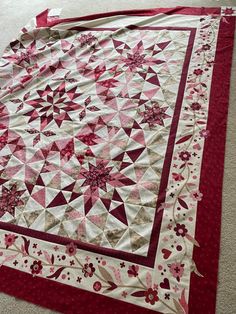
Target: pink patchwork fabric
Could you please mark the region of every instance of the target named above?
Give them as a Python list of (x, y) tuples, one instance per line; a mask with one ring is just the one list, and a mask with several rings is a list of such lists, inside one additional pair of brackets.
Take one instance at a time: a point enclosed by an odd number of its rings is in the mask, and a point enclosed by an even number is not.
[[(44, 296), (44, 302), (32, 296), (26, 299), (66, 313), (81, 313), (66, 301), (80, 294), (93, 292), (124, 301), (117, 306), (132, 306), (130, 311), (172, 313), (199, 313), (206, 289), (197, 297), (197, 288), (216, 283), (219, 237), (212, 254), (213, 272), (200, 260), (210, 242), (205, 235), (206, 214), (210, 202), (219, 201), (206, 187), (209, 183), (221, 190), (223, 169), (216, 182), (207, 181), (209, 163), (215, 166), (215, 151), (213, 146), (218, 118), (226, 123), (227, 107), (219, 113), (218, 109), (222, 100), (227, 103), (228, 94), (216, 98), (221, 66), (225, 68), (225, 83), (228, 87), (234, 28), (234, 8), (213, 8), (209, 9), (179, 8), (174, 10), (160, 9), (132, 12), (119, 12), (81, 18), (61, 19), (48, 9), (25, 26), (16, 40), (10, 43), (0, 61), (0, 261), (3, 266), (2, 274), (9, 282), (9, 287), (1, 286), (3, 291), (25, 298), (30, 292), (25, 288), (22, 293), (15, 291), (11, 280), (17, 273), (29, 283), (33, 280), (41, 288), (50, 280), (52, 289), (63, 289), (66, 307), (58, 297), (54, 303)], [(223, 168), (225, 127), (218, 144), (220, 167)], [(214, 313), (215, 299), (215, 294), (210, 299), (208, 313)], [(229, 49), (222, 56), (219, 47), (228, 41)], [(210, 212), (208, 221), (214, 228), (214, 215)], [(215, 223), (220, 220), (220, 207), (218, 206)], [(110, 313), (109, 306), (102, 309), (102, 313)], [(123, 302), (136, 304), (142, 308), (129, 305)], [(203, 253), (195, 253), (194, 247)], [(84, 294), (84, 302), (90, 298)], [(228, 39), (222, 39), (227, 32)]]

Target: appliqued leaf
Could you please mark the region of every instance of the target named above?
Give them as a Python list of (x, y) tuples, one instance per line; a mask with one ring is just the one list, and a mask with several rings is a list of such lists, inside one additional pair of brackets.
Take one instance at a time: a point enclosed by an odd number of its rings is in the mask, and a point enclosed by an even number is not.
[(181, 294), (181, 298), (179, 300), (180, 305), (181, 305), (185, 312), (185, 314), (188, 314), (188, 305), (185, 298), (185, 289), (183, 289)]
[(50, 256), (47, 251), (43, 251), (46, 261), (51, 265), (52, 263)]
[(114, 282), (108, 281), (108, 282), (110, 286), (107, 290), (111, 291), (117, 288), (117, 286)]
[(183, 199), (179, 198), (178, 197), (178, 201), (181, 206), (186, 209), (188, 209), (188, 205), (187, 204)]
[(131, 294), (132, 296), (137, 297), (144, 297), (145, 296), (145, 292), (143, 289), (142, 291), (138, 291)]
[(65, 268), (66, 267), (62, 267), (60, 268), (56, 271), (56, 272), (49, 276), (47, 276), (47, 278), (52, 279), (53, 278), (57, 279), (60, 275), (61, 273)]
[(29, 250), (30, 240), (27, 240), (23, 235), (22, 238), (24, 242), (24, 248), (25, 252), (29, 255)]
[(201, 28), (201, 29), (205, 29), (211, 26), (209, 25), (211, 24), (208, 24), (202, 27)]
[(204, 277), (198, 270), (194, 261), (192, 261), (191, 270), (193, 272), (200, 277)]
[(180, 139), (175, 143), (178, 144), (185, 142), (191, 138), (192, 136), (193, 135), (189, 135), (185, 136)]
[(9, 255), (5, 257), (5, 258), (0, 265), (2, 265), (6, 262), (8, 262), (14, 259), (18, 256), (19, 253), (16, 254), (12, 255)]
[(147, 272), (146, 275), (146, 282), (147, 288), (151, 288), (152, 286), (152, 278), (150, 272)]
[(177, 300), (173, 299), (174, 304), (177, 311), (176, 314), (185, 314), (185, 312), (183, 308), (181, 306)]
[(110, 266), (108, 267), (113, 271), (117, 284), (121, 285), (122, 283), (120, 272), (120, 270), (115, 268), (116, 267)]
[(200, 247), (200, 246), (196, 239), (195, 239), (190, 235), (187, 233), (185, 236), (188, 240), (194, 244), (195, 246)]
[(99, 265), (98, 264), (98, 268), (103, 278), (108, 282), (111, 281), (109, 282), (113, 282), (113, 279), (111, 275), (106, 269)]

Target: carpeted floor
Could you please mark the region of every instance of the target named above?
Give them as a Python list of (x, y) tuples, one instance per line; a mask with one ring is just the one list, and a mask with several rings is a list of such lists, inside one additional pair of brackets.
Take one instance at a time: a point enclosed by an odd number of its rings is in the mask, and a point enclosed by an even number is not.
[[(89, 0), (0, 0), (0, 54), (4, 48), (17, 34), (21, 27), (26, 24), (28, 20), (47, 8), (63, 8), (62, 15), (64, 17), (78, 16), (101, 12), (128, 9), (150, 8), (157, 7), (167, 7), (179, 5), (192, 6), (236, 6), (236, 0), (161, 0), (157, 1), (153, 0), (97, 0), (95, 1)], [(236, 95), (235, 84), (231, 84), (231, 89), (227, 136), (225, 166), (223, 198), (222, 230), (220, 259), (219, 282), (217, 296), (217, 314), (236, 314), (236, 229), (236, 217), (235, 213), (236, 207), (236, 195), (235, 190), (236, 186), (235, 182), (236, 178)], [(54, 313), (50, 311), (0, 293), (0, 314), (39, 314)], [(232, 82), (236, 81), (236, 40), (235, 47), (232, 74)], [(214, 232), (214, 230), (209, 230), (209, 232)], [(202, 314), (208, 313), (198, 313)]]

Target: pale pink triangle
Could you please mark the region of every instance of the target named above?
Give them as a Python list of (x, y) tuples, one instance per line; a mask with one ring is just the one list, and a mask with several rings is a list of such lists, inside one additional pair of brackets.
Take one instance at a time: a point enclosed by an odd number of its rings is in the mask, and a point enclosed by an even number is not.
[(38, 173), (38, 172), (27, 165), (25, 165), (25, 181), (30, 181), (32, 178), (37, 177)]
[(131, 138), (142, 145), (146, 146), (145, 145), (145, 140), (144, 135), (142, 130), (139, 130), (139, 131), (135, 133), (135, 134), (131, 136)]
[(20, 165), (12, 167), (6, 168), (4, 172), (7, 177), (12, 177), (22, 168), (23, 164)]
[(55, 183), (56, 186), (60, 186), (61, 182), (61, 174), (59, 171), (52, 179), (50, 182), (50, 184), (54, 185)]
[(160, 88), (158, 86), (157, 88), (151, 89), (147, 91), (143, 91), (143, 93), (147, 98), (152, 99), (157, 92)]

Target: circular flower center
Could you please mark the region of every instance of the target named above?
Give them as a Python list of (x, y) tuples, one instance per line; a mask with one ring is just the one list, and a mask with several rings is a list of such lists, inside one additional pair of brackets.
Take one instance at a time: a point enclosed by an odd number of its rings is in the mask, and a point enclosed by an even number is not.
[(36, 263), (33, 267), (35, 271), (38, 271), (39, 269), (39, 265), (37, 264)]

